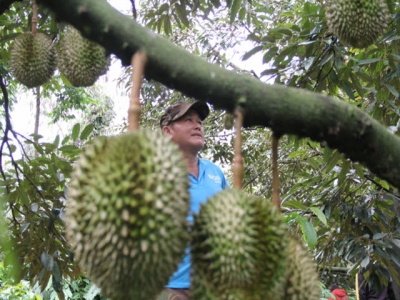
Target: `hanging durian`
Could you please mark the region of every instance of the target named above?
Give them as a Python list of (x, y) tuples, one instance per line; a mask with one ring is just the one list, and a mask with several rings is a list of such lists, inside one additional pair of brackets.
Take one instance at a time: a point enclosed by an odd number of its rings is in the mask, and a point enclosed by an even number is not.
[(304, 248), (296, 238), (292, 237), (289, 243), (288, 252), (288, 258), (286, 264), (286, 273), (279, 281), (273, 290), (264, 294), (262, 299), (298, 300), (320, 300), (322, 292), (319, 282), (318, 274), (316, 270), (316, 266), (312, 258), (305, 247)]
[(57, 65), (57, 57), (55, 48), (50, 38), (46, 35), (42, 33), (38, 33), (34, 34), (30, 32), (26, 32), (19, 35), (14, 41), (11, 51), (11, 55), (10, 66), (12, 75), (21, 83), (30, 88), (39, 86), (49, 81), (53, 75)]
[(102, 289), (102, 294), (115, 300), (135, 299), (140, 300), (153, 299), (164, 287), (180, 262), (190, 239), (186, 218), (189, 210), (189, 182), (186, 166), (178, 147), (167, 137), (152, 131), (139, 130), (116, 137), (95, 139), (93, 143), (85, 148), (77, 164), (72, 177), (66, 214), (66, 237), (72, 245), (72, 250), (79, 265), (92, 281)]
[(377, 38), (384, 33), (388, 25), (389, 13), (386, 2), (381, 0), (326, 0), (326, 16), (329, 29), (338, 37), (340, 41), (353, 47), (364, 48), (374, 43)]
[(247, 300), (258, 299), (265, 289), (271, 288), (284, 273), (286, 264), (287, 250), (288, 241), (285, 224), (281, 215), (271, 203), (259, 197), (249, 196), (242, 191), (234, 188), (220, 192), (203, 204), (199, 213), (195, 218), (193, 227), (191, 248), (193, 268), (192, 299)]
[(59, 48), (59, 68), (61, 73), (64, 74), (73, 87), (84, 87), (91, 86), (96, 82), (99, 77), (107, 72), (110, 62), (110, 58), (106, 54), (105, 49), (100, 45), (83, 37), (80, 32), (71, 26), (69, 26), (63, 39), (61, 40)]

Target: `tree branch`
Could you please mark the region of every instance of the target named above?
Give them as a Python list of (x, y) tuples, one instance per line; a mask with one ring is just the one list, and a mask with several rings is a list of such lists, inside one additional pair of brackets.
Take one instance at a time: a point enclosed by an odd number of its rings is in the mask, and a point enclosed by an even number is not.
[(250, 76), (237, 74), (208, 63), (202, 59), (178, 47), (114, 9), (104, 0), (71, 0), (67, 1), (49, 0), (38, 0), (38, 2), (52, 9), (60, 20), (70, 23), (82, 32), (84, 36), (104, 46), (108, 51), (117, 55), (124, 65), (129, 65), (132, 54), (139, 50), (144, 51), (149, 58), (145, 73), (146, 78), (155, 80), (170, 88), (178, 90), (191, 97), (213, 104), (215, 108), (233, 112), (239, 99), (246, 99), (244, 126), (262, 125), (270, 128), (277, 134), (291, 134), (303, 137), (308, 137), (316, 141), (326, 141), (331, 148), (335, 148), (344, 153), (352, 160), (361, 162), (373, 172), (400, 189), (400, 138), (390, 133), (375, 120), (359, 109), (340, 100), (304, 90), (286, 87), (281, 85), (267, 85)]

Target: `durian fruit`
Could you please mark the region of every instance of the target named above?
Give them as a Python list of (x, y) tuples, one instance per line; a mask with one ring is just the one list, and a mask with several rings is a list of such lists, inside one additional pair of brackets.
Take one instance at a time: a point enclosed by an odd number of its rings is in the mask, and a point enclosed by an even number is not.
[(374, 43), (377, 38), (384, 33), (388, 25), (389, 13), (386, 2), (382, 0), (326, 0), (326, 16), (329, 29), (339, 38), (341, 42), (346, 43), (353, 47), (364, 48)]
[(77, 87), (83, 87), (92, 86), (100, 76), (106, 73), (109, 67), (110, 59), (106, 54), (105, 49), (100, 45), (83, 37), (80, 32), (71, 26), (69, 26), (66, 33), (59, 46), (59, 70), (68, 79), (72, 86)]
[(34, 34), (30, 32), (26, 32), (19, 35), (14, 41), (11, 51), (11, 55), (10, 66), (12, 75), (21, 83), (30, 88), (39, 86), (49, 81), (53, 75), (57, 65), (57, 56), (55, 48), (50, 38), (46, 35), (42, 33), (38, 33)]
[(237, 189), (229, 189), (218, 193), (201, 206), (199, 214), (194, 217), (191, 248), (192, 260), (192, 299), (246, 300), (259, 299), (264, 290), (274, 286), (276, 281), (284, 274), (286, 263), (288, 241), (285, 224), (281, 215), (272, 203), (262, 198), (248, 195)]
[(68, 203), (66, 211), (66, 236), (72, 247), (72, 251), (80, 267), (96, 285), (100, 287), (104, 296), (117, 300), (136, 299), (153, 299), (165, 286), (181, 261), (190, 240), (187, 218), (189, 207), (189, 181), (186, 167), (178, 147), (167, 137), (155, 132), (143, 130), (139, 130), (115, 137), (95, 139), (93, 143), (85, 148), (74, 170), (70, 184)]
[(307, 251), (296, 238), (292, 237), (290, 240), (288, 250), (289, 250), (286, 268), (286, 273), (279, 281), (273, 290), (264, 294), (262, 299), (298, 300), (320, 300), (322, 296), (322, 292), (320, 287), (318, 275), (314, 261)]

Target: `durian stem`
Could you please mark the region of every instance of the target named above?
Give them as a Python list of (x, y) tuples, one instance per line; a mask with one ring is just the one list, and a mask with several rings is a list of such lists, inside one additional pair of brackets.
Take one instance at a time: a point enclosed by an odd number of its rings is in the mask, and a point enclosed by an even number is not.
[(235, 127), (236, 135), (234, 143), (234, 161), (232, 169), (233, 171), (233, 175), (234, 181), (233, 186), (238, 189), (243, 189), (243, 176), (244, 168), (242, 152), (242, 141), (241, 130), (243, 123), (243, 110), (238, 107), (235, 111)]
[(277, 135), (273, 134), (272, 141), (272, 202), (278, 209), (278, 211), (281, 211), (280, 190), (280, 185), (278, 169), (278, 146), (279, 138)]
[(139, 129), (139, 121), (141, 109), (140, 100), (140, 90), (142, 81), (142, 77), (144, 73), (144, 69), (147, 61), (147, 55), (143, 52), (136, 52), (132, 57), (131, 63), (132, 69), (132, 87), (131, 91), (130, 104), (128, 112), (128, 131), (134, 131)]
[(31, 22), (32, 30), (31, 30), (33, 34), (36, 34), (37, 32), (37, 26), (38, 20), (37, 22), (38, 14), (38, 10), (36, 1), (33, 2), (33, 8), (32, 6), (33, 11), (32, 20)]
[[(41, 95), (40, 86), (36, 87), (36, 112), (34, 130), (34, 135), (35, 133), (34, 140), (35, 144), (38, 144), (39, 127), (40, 115), (40, 111)], [(36, 159), (39, 155), (38, 151), (36, 149), (35, 151), (35, 157)]]

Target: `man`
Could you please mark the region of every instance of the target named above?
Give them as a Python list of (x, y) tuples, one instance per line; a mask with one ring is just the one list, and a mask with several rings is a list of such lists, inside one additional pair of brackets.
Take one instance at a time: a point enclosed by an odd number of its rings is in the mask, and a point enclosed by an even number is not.
[(348, 300), (348, 297), (346, 292), (344, 289), (340, 289), (338, 285), (334, 284), (329, 287), (330, 292), (335, 296), (335, 299), (334, 299), (330, 296), (329, 295), (328, 300)]
[[(207, 160), (199, 158), (198, 154), (204, 146), (204, 134), (202, 122), (209, 114), (209, 109), (207, 104), (198, 101), (193, 103), (179, 102), (173, 104), (167, 108), (160, 121), (160, 126), (163, 133), (171, 138), (178, 146), (183, 155), (189, 173), (190, 185), (189, 191), (191, 196), (190, 205), (190, 213), (188, 217), (188, 222), (193, 222), (193, 213), (197, 213), (200, 208), (200, 204), (205, 202), (210, 197), (222, 190), (229, 187), (224, 175), (220, 168), (213, 163)], [(179, 300), (185, 300), (189, 299), (190, 277), (190, 260), (189, 249), (187, 249), (183, 262), (179, 265), (177, 270), (170, 279), (170, 281), (163, 292), (158, 298), (160, 300), (168, 299)]]
[(392, 282), (390, 280), (387, 286), (382, 286), (380, 290), (377, 290), (374, 286), (369, 284), (365, 281), (364, 274), (364, 269), (360, 269), (359, 273), (356, 276), (356, 286), (357, 296), (357, 300), (396, 300), (392, 286)]

